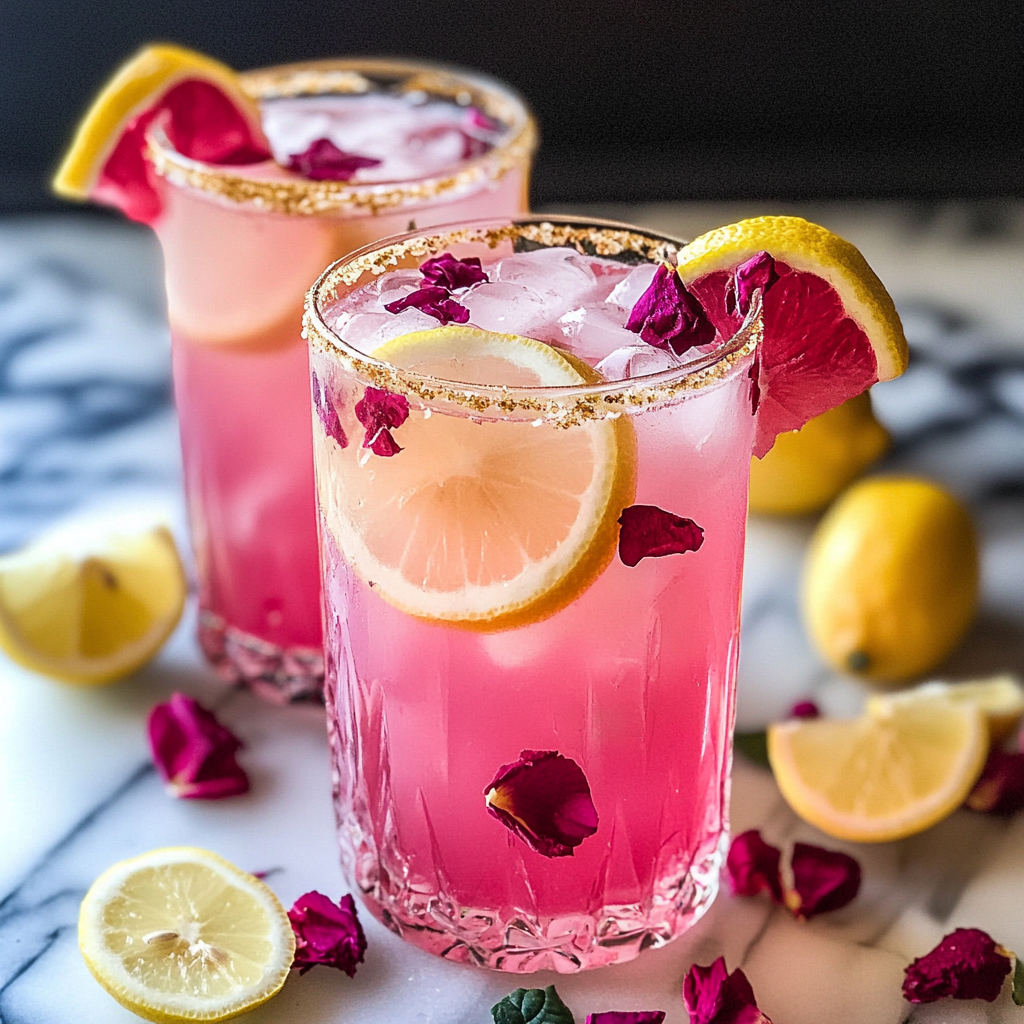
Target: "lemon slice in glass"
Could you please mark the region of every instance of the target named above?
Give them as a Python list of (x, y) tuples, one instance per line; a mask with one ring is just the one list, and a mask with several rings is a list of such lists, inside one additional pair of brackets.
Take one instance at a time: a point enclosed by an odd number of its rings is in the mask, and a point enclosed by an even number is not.
[(294, 957), (295, 939), (285, 910), (268, 886), (215, 854), (198, 848), (174, 847), (155, 850), (112, 866), (95, 881), (82, 903), (79, 920), (79, 946), (89, 970), (113, 998), (138, 1016), (153, 1022), (220, 1021), (241, 1014), (267, 1001), (283, 987)]
[(979, 707), (969, 703), (956, 703), (941, 697), (902, 702), (872, 703), (863, 717), (852, 720), (808, 719), (775, 724), (768, 729), (768, 758), (782, 794), (799, 816), (833, 837), (861, 842), (879, 842), (900, 839), (924, 830), (959, 808), (981, 773), (989, 748), (988, 725)]
[(122, 678), (154, 657), (179, 620), (187, 591), (185, 576), (173, 538), (167, 528), (130, 521), (102, 519), (61, 528), (16, 553), (0, 557), (0, 646), (12, 659), (30, 669), (67, 682), (97, 684)]
[[(393, 436), (402, 451), (387, 459), (361, 449), (363, 429), (348, 410), (342, 410), (350, 443), (346, 449), (323, 440), (317, 446), (319, 499), (330, 531), (349, 562), (383, 599), (412, 616), (486, 632), (511, 628), (542, 619), (565, 607), (592, 583), (615, 555), (621, 510), (632, 503), (635, 484), (635, 438), (628, 418), (593, 420), (561, 430), (550, 423), (487, 419), (479, 421), (413, 407)], [(454, 325), (398, 337), (374, 351), (374, 356), (399, 367), (451, 381), (531, 387), (570, 386), (594, 382), (593, 372), (540, 341)]]

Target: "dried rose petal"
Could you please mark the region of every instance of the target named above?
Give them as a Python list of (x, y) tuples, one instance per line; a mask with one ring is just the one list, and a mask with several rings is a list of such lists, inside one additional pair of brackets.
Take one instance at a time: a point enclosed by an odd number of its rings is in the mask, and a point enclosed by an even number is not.
[(586, 1024), (663, 1024), (666, 1016), (666, 1011), (607, 1011), (587, 1015)]
[(813, 845), (795, 842), (791, 858), (791, 865), (794, 881), (794, 899), (788, 899), (787, 904), (796, 916), (803, 919), (809, 919), (819, 914), (841, 909), (853, 900), (859, 892), (862, 875), (859, 863), (852, 857), (839, 851), (832, 851)]
[(760, 289), (763, 296), (779, 279), (774, 260), (767, 251), (761, 251), (739, 266), (726, 296), (726, 310), (730, 313), (738, 311), (741, 316), (746, 316), (750, 308), (754, 291)]
[(985, 932), (977, 929), (961, 928), (946, 936), (931, 952), (913, 961), (905, 970), (903, 995), (911, 1003), (933, 1002), (942, 998), (995, 1000), (999, 994), (1006, 976), (1011, 971), (1011, 959)]
[(471, 107), (466, 110), (465, 121), (469, 127), (489, 133), (496, 133), (500, 131), (501, 127), (500, 123), (486, 114), (478, 108)]
[(760, 403), (761, 391), (759, 382), (760, 364), (760, 354), (758, 350), (755, 354), (748, 372), (749, 385), (748, 394), (752, 415), (756, 415)]
[(598, 816), (585, 774), (576, 762), (554, 751), (523, 750), (518, 761), (503, 766), (484, 790), (488, 812), (539, 853), (548, 857), (572, 856), (575, 847), (598, 830)]
[(995, 750), (990, 753), (982, 774), (965, 802), (967, 807), (973, 810), (1002, 815), (1012, 814), (1024, 809), (1024, 753), (1011, 753)]
[(406, 420), (409, 414), (409, 402), (405, 396), (397, 395), (368, 385), (362, 398), (356, 405), (354, 411), (359, 422), (365, 429), (363, 447), (368, 448), (379, 456), (390, 457), (403, 450), (391, 436), (390, 429), (400, 427)]
[(446, 288), (433, 285), (428, 285), (384, 306), (386, 311), (396, 314), (408, 308), (416, 308), (440, 321), (443, 326), (449, 323), (466, 323), (469, 319), (469, 310), (450, 296)]
[(156, 705), (149, 714), (148, 735), (154, 763), (168, 790), (175, 797), (185, 799), (218, 799), (243, 794), (250, 789), (249, 777), (238, 764), (235, 755), (243, 745), (237, 737), (218, 722), (214, 715), (192, 698), (175, 692), (166, 703)]
[(330, 437), (342, 448), (347, 446), (348, 440), (340, 421), (336, 408), (324, 382), (318, 377), (316, 373), (312, 373), (311, 380), (314, 408), (326, 434)]
[(336, 146), (330, 139), (322, 138), (313, 141), (304, 152), (289, 155), (288, 168), (311, 180), (326, 180), (349, 181), (359, 169), (379, 166), (383, 162), (377, 159), (345, 152)]
[(783, 903), (783, 888), (780, 867), (781, 851), (763, 840), (759, 830), (750, 830), (735, 837), (732, 841), (726, 861), (726, 874), (734, 894), (741, 896), (754, 896), (763, 891), (768, 891), (776, 903)]
[(812, 700), (807, 699), (796, 702), (793, 706), (790, 712), (790, 717), (800, 719), (811, 719), (820, 717), (821, 713), (816, 703)]
[(419, 268), (425, 280), (431, 284), (451, 291), (469, 287), (475, 284), (489, 281), (488, 275), (484, 272), (479, 258), (457, 259), (447, 252), (439, 256), (425, 262)]
[(296, 951), (292, 966), (302, 975), (316, 965), (324, 965), (342, 970), (351, 977), (355, 976), (357, 964), (363, 962), (367, 943), (352, 896), (345, 894), (337, 905), (324, 895), (312, 890), (297, 899), (288, 914), (296, 939)]
[(626, 329), (638, 334), (643, 341), (657, 348), (669, 349), (679, 356), (693, 347), (712, 343), (715, 338), (715, 328), (698, 299), (687, 290), (676, 272), (661, 264), (657, 270), (653, 281), (634, 306), (626, 323)]
[(617, 521), (620, 525), (618, 552), (621, 561), (628, 566), (635, 567), (644, 557), (656, 557), (699, 550), (704, 540), (704, 530), (691, 520), (675, 515), (656, 506), (644, 505), (633, 505), (624, 509)]
[(683, 1000), (690, 1017), (690, 1024), (771, 1024), (770, 1020), (757, 1006), (753, 991), (743, 971), (739, 968), (729, 975), (723, 956), (707, 967), (694, 964), (683, 980)]

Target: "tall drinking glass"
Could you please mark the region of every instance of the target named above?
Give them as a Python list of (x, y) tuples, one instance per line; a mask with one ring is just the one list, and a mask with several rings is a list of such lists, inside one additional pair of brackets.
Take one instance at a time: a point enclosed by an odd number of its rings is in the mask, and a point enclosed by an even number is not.
[[(715, 895), (727, 829), (739, 605), (753, 421), (749, 372), (761, 328), (756, 307), (734, 337), (718, 337), (679, 356), (644, 343), (624, 323), (662, 264), (674, 265), (678, 242), (603, 222), (527, 219), (451, 225), (370, 245), (328, 268), (308, 296), (305, 325), (311, 351), (314, 439), (323, 580), (327, 699), (336, 809), (344, 869), (373, 913), (404, 938), (446, 958), (514, 972), (574, 970), (625, 961), (680, 934), (701, 916)], [(451, 300), (468, 312), (464, 326), (382, 308), (447, 264)], [(366, 317), (386, 325), (366, 344)]]
[[(306, 349), (299, 330), (304, 290), (327, 262), (385, 235), (463, 217), (512, 216), (526, 209), (529, 162), (535, 143), (535, 126), (521, 100), (505, 86), (483, 76), (426, 65), (376, 60), (340, 60), (285, 66), (241, 75), (244, 88), (260, 101), (269, 137), (271, 119), (286, 139), (300, 121), (299, 134), (325, 134), (337, 113), (331, 99), (355, 93), (378, 104), (391, 117), (397, 97), (408, 101), (399, 162), (404, 169), (399, 180), (309, 180), (269, 162), (250, 166), (212, 166), (179, 155), (158, 128), (150, 133), (150, 155), (164, 210), (155, 226), (163, 251), (190, 526), (199, 579), (200, 639), (208, 659), (225, 675), (278, 702), (319, 697), (323, 670)], [(473, 118), (474, 134), (454, 135), (444, 123), (444, 102), (455, 116)], [(438, 153), (454, 139), (450, 165), (438, 168)], [(356, 127), (363, 137), (379, 129), (366, 114)]]

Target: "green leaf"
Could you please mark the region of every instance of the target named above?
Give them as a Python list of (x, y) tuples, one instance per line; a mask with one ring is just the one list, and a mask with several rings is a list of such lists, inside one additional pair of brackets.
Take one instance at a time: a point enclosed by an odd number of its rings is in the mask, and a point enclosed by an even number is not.
[(1015, 957), (1015, 965), (1012, 980), (1012, 994), (1013, 1002), (1019, 1006), (1024, 1006), (1024, 965), (1020, 959)]
[(756, 732), (744, 733), (738, 732), (734, 733), (734, 746), (748, 759), (759, 766), (770, 768), (767, 752), (767, 741), (766, 732)]
[(561, 999), (552, 984), (545, 989), (517, 989), (505, 997), (490, 1009), (495, 1024), (575, 1024), (573, 1016)]

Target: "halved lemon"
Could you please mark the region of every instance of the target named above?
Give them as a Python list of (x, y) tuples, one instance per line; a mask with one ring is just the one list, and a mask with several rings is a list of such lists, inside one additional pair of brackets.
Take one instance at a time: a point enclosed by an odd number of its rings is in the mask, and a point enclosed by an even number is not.
[(926, 829), (959, 808), (979, 777), (989, 749), (988, 726), (977, 706), (939, 698), (900, 703), (872, 704), (863, 717), (852, 720), (815, 719), (794, 720), (772, 725), (768, 731), (768, 756), (775, 778), (785, 799), (799, 816), (833, 837), (860, 842), (882, 842), (903, 838)]
[(758, 356), (760, 397), (754, 452), (759, 458), (768, 451), (779, 433), (800, 428), (804, 423), (866, 390), (871, 384), (898, 376), (907, 367), (908, 351), (901, 322), (891, 297), (855, 246), (821, 226), (790, 216), (767, 216), (737, 222), (704, 234), (680, 250), (677, 269), (683, 282), (699, 298), (716, 326), (727, 337), (740, 325), (739, 313), (727, 304), (732, 276), (739, 265), (764, 250), (774, 258), (780, 278), (764, 295), (763, 314), (764, 333)]
[(1001, 745), (1012, 733), (1024, 715), (1024, 691), (1017, 677), (1010, 674), (1003, 674), (984, 679), (956, 683), (930, 682), (895, 694), (875, 694), (869, 697), (868, 706), (877, 714), (884, 714), (887, 705), (893, 703), (901, 705), (926, 699), (943, 698), (959, 703), (968, 703), (977, 706), (986, 718), (993, 748)]
[(95, 684), (116, 680), (141, 667), (155, 655), (180, 619), (187, 590), (184, 571), (170, 530), (161, 525), (140, 528), (136, 522), (102, 519), (58, 529), (19, 552), (0, 557), (0, 646), (13, 660), (33, 670), (70, 683)]
[(81, 905), (78, 931), (80, 951), (95, 979), (122, 1005), (145, 1020), (174, 1024), (184, 1021), (222, 1021), (250, 1010), (272, 998), (285, 983), (294, 957), (295, 937), (283, 906), (267, 885), (212, 852), (192, 847), (162, 848), (113, 865), (93, 883)]
[[(414, 408), (393, 436), (403, 450), (391, 458), (378, 457), (359, 447), (364, 431), (349, 410), (341, 410), (345, 429), (352, 442), (344, 449), (324, 439), (316, 446), (321, 507), (337, 544), (355, 569), (384, 600), (412, 616), (486, 632), (511, 628), (553, 615), (584, 591), (615, 556), (621, 510), (632, 503), (635, 486), (635, 437), (628, 417), (591, 421), (563, 429), (542, 422), (472, 419)], [(452, 381), (538, 387), (589, 384), (594, 378), (547, 344), (527, 338), (452, 325), (396, 338), (375, 351), (374, 356), (400, 367)]]

